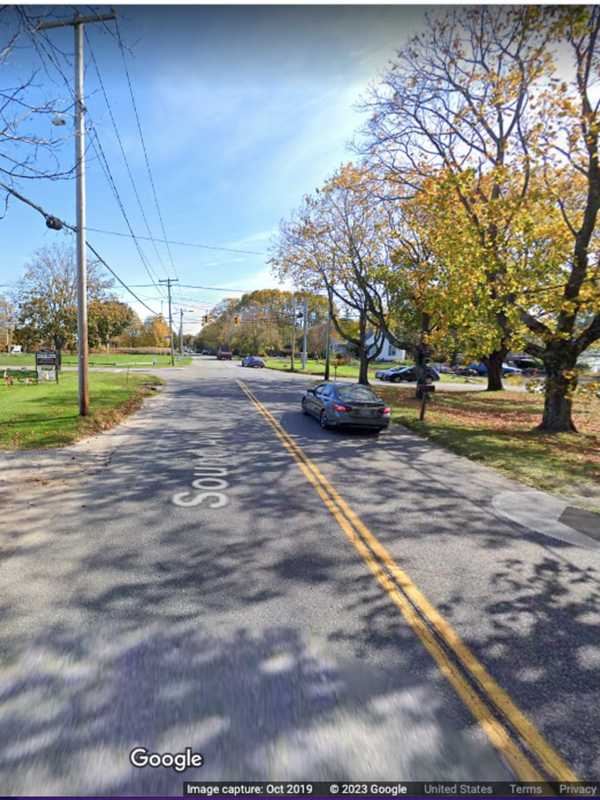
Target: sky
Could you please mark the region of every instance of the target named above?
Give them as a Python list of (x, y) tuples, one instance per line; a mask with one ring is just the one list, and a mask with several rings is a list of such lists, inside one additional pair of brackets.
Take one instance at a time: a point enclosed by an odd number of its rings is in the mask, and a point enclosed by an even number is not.
[[(354, 157), (348, 146), (365, 118), (357, 104), (400, 46), (424, 24), (425, 6), (117, 6), (118, 23), (167, 237), (172, 240), (250, 251), (243, 254), (171, 244), (172, 265), (165, 245), (139, 240), (153, 279), (178, 276), (181, 287), (173, 287), (174, 313), (184, 308), (184, 333), (197, 332), (205, 311), (226, 296), (240, 296), (233, 289), (248, 290), (278, 286), (267, 263), (269, 241), (306, 192), (313, 192), (340, 164)], [(147, 231), (113, 127), (92, 56), (96, 62), (152, 235), (162, 236), (114, 23), (87, 25), (85, 90), (88, 126), (95, 130), (134, 232), (142, 237)], [(132, 287), (152, 310), (167, 312), (166, 293), (154, 287), (132, 239), (95, 232), (91, 228), (127, 233), (128, 228), (93, 147), (87, 146), (87, 237), (109, 264)], [(73, 28), (48, 30), (47, 39), (62, 51), (63, 76), (30, 45), (17, 49), (0, 68), (0, 89), (35, 73), (33, 93), (68, 106), (72, 101)], [(13, 200), (0, 223), (0, 287), (16, 283), (37, 248), (57, 241), (72, 245), (72, 236), (48, 230), (38, 213)], [(32, 180), (18, 184), (21, 191), (52, 214), (75, 223), (75, 182)], [(67, 169), (74, 161), (73, 119), (69, 110), (63, 127), (52, 127), (47, 116), (24, 124), (45, 136), (61, 136), (60, 163)], [(125, 292), (117, 291), (144, 318), (150, 313)], [(55, 17), (71, 16), (74, 6), (52, 8)], [(228, 291), (201, 291), (183, 286), (216, 286)], [(10, 28), (10, 19), (5, 17), (0, 37)], [(108, 12), (108, 7), (94, 6), (93, 11)]]

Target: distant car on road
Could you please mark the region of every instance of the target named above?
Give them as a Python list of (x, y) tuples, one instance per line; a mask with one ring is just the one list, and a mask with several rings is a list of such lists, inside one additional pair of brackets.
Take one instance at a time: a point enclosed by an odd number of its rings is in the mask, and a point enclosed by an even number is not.
[[(482, 363), (471, 363), (466, 368), (462, 368), (464, 372), (458, 372), (458, 374), (478, 375), (485, 377), (488, 371), (486, 365)], [(512, 375), (519, 375), (523, 374), (523, 370), (516, 367), (513, 367), (503, 362), (502, 367), (502, 374), (504, 377)]]
[(259, 357), (255, 356), (247, 356), (242, 359), (241, 366), (245, 367), (256, 368), (264, 368), (265, 365), (263, 360)]
[(301, 405), (303, 413), (316, 417), (323, 429), (334, 427), (362, 428), (374, 430), (378, 432), (389, 426), (391, 410), (370, 388), (359, 384), (339, 384), (331, 382), (326, 382), (306, 390), (301, 401)]
[(219, 348), (219, 349), (216, 356), (218, 360), (230, 360), (232, 359), (232, 355), (231, 351), (227, 348)]
[[(376, 378), (384, 381), (395, 382), (413, 382), (417, 380), (416, 368), (413, 365), (408, 367), (397, 367), (386, 370), (378, 370), (375, 374)], [(428, 381), (440, 381), (440, 375), (438, 371), (431, 366), (426, 366), (426, 376)]]
[(434, 369), (441, 374), (453, 374), (453, 369), (447, 364), (436, 363), (429, 365)]

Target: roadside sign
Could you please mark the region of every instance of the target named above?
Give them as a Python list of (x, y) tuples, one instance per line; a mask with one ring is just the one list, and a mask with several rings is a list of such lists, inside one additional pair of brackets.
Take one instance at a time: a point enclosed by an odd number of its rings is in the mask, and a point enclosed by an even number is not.
[(60, 368), (60, 357), (56, 351), (37, 351), (35, 354), (37, 368), (53, 369)]
[(47, 350), (45, 351), (39, 351), (35, 353), (36, 365), (36, 369), (38, 373), (38, 379), (45, 378), (45, 379), (54, 378), (58, 383), (58, 375), (61, 365), (60, 353), (53, 350)]

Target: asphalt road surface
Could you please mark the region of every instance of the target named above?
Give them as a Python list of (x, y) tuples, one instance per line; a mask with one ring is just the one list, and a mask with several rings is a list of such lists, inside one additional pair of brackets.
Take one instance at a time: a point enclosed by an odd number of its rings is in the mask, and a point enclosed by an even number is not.
[[(574, 545), (527, 529), (496, 511), (491, 500), (512, 484), (395, 426), (381, 435), (322, 431), (316, 421), (300, 414), (299, 397), (306, 378), (198, 358), (191, 367), (169, 373), (166, 388), (113, 436), (114, 446), (95, 468), (80, 475), (55, 472), (37, 488), (12, 489), (0, 525), (0, 782), (3, 794), (180, 794), (183, 780), (498, 780), (523, 777), (600, 779), (600, 556), (597, 548)], [(204, 755), (204, 766), (181, 774), (165, 768), (133, 768), (128, 755), (136, 745), (161, 754), (191, 747)], [(7, 476), (13, 461), (0, 462)]]

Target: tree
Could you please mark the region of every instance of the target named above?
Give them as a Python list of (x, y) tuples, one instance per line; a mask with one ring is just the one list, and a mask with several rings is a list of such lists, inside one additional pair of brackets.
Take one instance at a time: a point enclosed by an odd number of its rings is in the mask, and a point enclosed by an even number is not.
[(126, 303), (113, 299), (107, 300), (95, 299), (89, 304), (88, 315), (88, 337), (90, 346), (94, 347), (100, 344), (109, 349), (110, 342), (124, 332), (134, 324), (136, 316), (133, 310)]
[(144, 322), (140, 340), (140, 346), (151, 347), (168, 347), (171, 333), (167, 322), (161, 314), (146, 318)]
[[(404, 216), (410, 215), (420, 241), (430, 256), (426, 265), (428, 308), (438, 326), (435, 342), (438, 348), (446, 349), (444, 340), (454, 339), (454, 346), (470, 359), (475, 358), (489, 364), (488, 354), (500, 346), (505, 329), (511, 330), (510, 349), (522, 349), (531, 338), (523, 321), (523, 308), (534, 308), (532, 301), (547, 285), (558, 282), (568, 254), (565, 226), (557, 207), (544, 186), (538, 170), (532, 168), (527, 200), (519, 203), (518, 214), (504, 202), (491, 205), (477, 197), (477, 187), (485, 183), (485, 175), (475, 176), (468, 169), (460, 178), (463, 192), (472, 195), (471, 201), (479, 219), (484, 221), (490, 213), (499, 230), (504, 229), (506, 215), (511, 214), (510, 237), (498, 237), (495, 244), (497, 259), (503, 264), (490, 289), (488, 272), (488, 248), (452, 189), (458, 176), (444, 171), (434, 175), (410, 201), (403, 201)], [(505, 328), (496, 324), (499, 312), (504, 316)], [(504, 185), (511, 186), (508, 176)]]
[[(400, 53), (365, 106), (372, 114), (367, 126), (368, 140), (367, 153), (373, 164), (397, 184), (396, 195), (409, 196), (423, 190), (424, 183), (440, 172), (446, 176), (447, 184), (478, 240), (488, 295), (486, 329), (494, 329), (490, 351), (484, 358), (488, 368), (488, 390), (502, 389), (501, 369), (514, 333), (507, 310), (512, 306), (511, 298), (501, 292), (507, 268), (503, 256), (514, 233), (513, 224), (528, 196), (531, 173), (531, 152), (542, 131), (537, 123), (530, 125), (527, 110), (535, 82), (549, 74), (551, 62), (547, 45), (552, 32), (543, 10), (535, 7), (482, 7), (452, 9), (429, 18), (427, 31), (413, 38)], [(469, 175), (469, 187), (465, 187), (464, 176)]]
[(12, 342), (12, 336), (15, 324), (15, 309), (13, 305), (7, 298), (0, 296), (0, 349), (5, 349), (8, 351)]
[(546, 90), (541, 98), (540, 117), (543, 121), (541, 142), (536, 154), (543, 166), (547, 190), (562, 215), (571, 251), (558, 281), (548, 281), (548, 287), (533, 297), (531, 306), (522, 309), (522, 317), (534, 339), (527, 344), (527, 351), (543, 360), (547, 376), (544, 412), (540, 429), (546, 431), (575, 431), (572, 415), (572, 399), (577, 386), (577, 360), (582, 353), (600, 338), (600, 270), (598, 258), (598, 214), (600, 207), (600, 167), (599, 163), (600, 103), (598, 92), (600, 77), (600, 59), (598, 49), (600, 29), (600, 10), (597, 6), (560, 8), (554, 40), (567, 43), (571, 58), (572, 78), (570, 82), (555, 82), (551, 90)]
[[(70, 178), (74, 168), (62, 169), (59, 162), (62, 138), (42, 135), (40, 130), (50, 130), (50, 117), (64, 110), (55, 98), (46, 97), (36, 81), (36, 73), (32, 70), (30, 74), (16, 79), (7, 77), (0, 85), (0, 181), (11, 187), (25, 180)], [(16, 52), (33, 51), (42, 59), (46, 69), (55, 69), (65, 57), (54, 46), (46, 34), (35, 30), (38, 22), (48, 15), (46, 11), (18, 6), (2, 6), (0, 10), (0, 75), (8, 75), (8, 70), (3, 69), (14, 57)], [(4, 194), (4, 204), (8, 204), (9, 194)]]
[[(18, 313), (14, 339), (30, 347), (39, 343), (52, 346), (59, 352), (66, 347), (74, 345), (77, 328), (77, 287), (76, 268), (71, 250), (63, 245), (56, 244), (39, 249), (34, 255), (17, 287)], [(109, 298), (108, 290), (113, 286), (112, 281), (103, 277), (98, 264), (91, 262), (88, 266), (88, 303), (98, 300), (105, 300)]]
[(115, 337), (115, 344), (120, 347), (134, 348), (141, 346), (144, 329), (142, 322), (137, 314), (132, 311), (132, 319), (124, 330)]
[[(291, 277), (295, 285), (318, 294), (324, 288), (327, 294), (332, 323), (340, 336), (356, 347), (359, 359), (359, 383), (368, 384), (368, 365), (381, 351), (383, 337), (371, 315), (370, 292), (377, 278), (384, 240), (382, 234), (384, 224), (378, 207), (370, 204), (361, 171), (351, 163), (340, 168), (314, 197), (306, 196), (300, 209), (291, 221), (281, 223), (279, 239), (273, 249), (271, 264), (281, 278)], [(358, 333), (354, 334), (343, 320), (349, 316), (358, 320)], [(369, 347), (367, 340), (371, 330), (376, 331), (375, 344)]]

